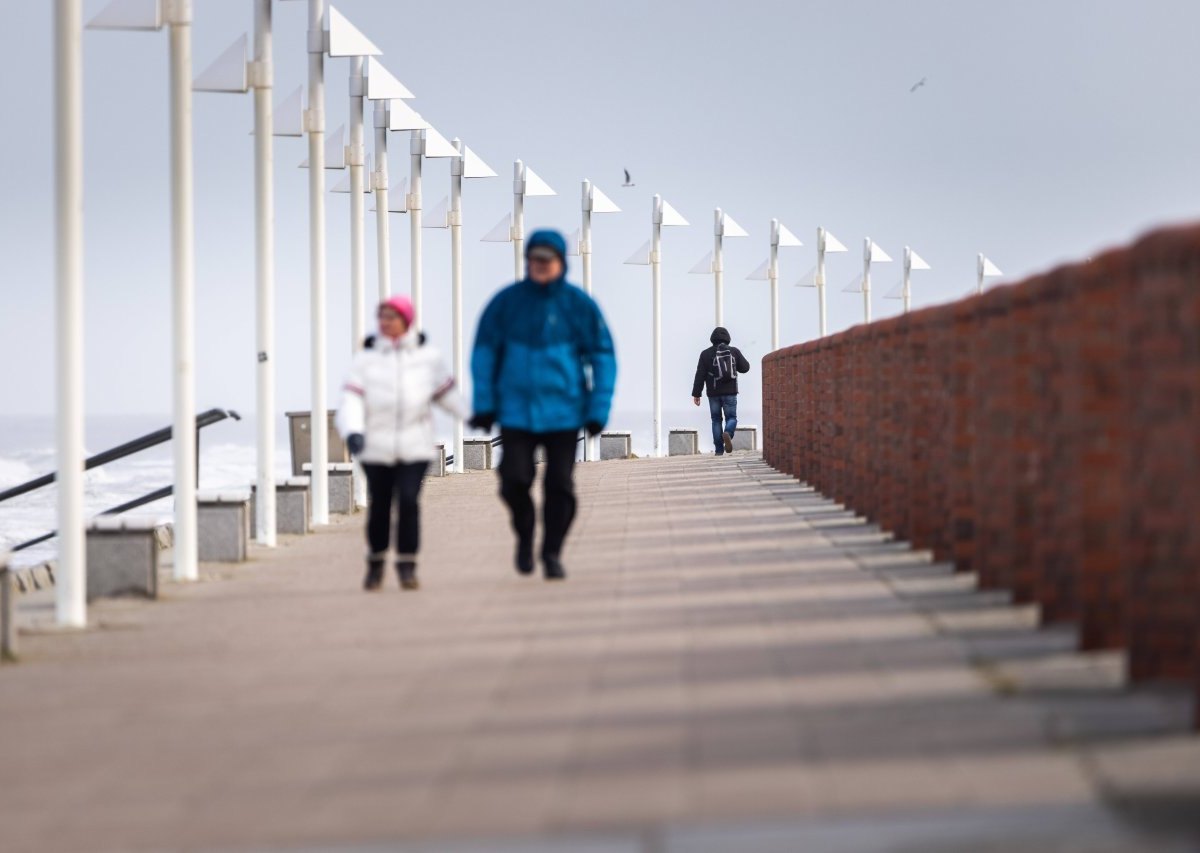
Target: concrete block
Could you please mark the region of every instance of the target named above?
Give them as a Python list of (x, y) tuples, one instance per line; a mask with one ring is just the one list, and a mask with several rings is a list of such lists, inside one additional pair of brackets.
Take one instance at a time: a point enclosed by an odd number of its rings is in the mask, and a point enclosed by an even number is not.
[(697, 455), (699, 451), (698, 429), (673, 429), (669, 431), (668, 456)]
[(7, 552), (0, 552), (0, 660), (14, 660), (17, 653), (17, 633), (15, 615), (15, 602), (17, 591), (14, 572), (10, 571), (8, 566), (9, 556)]
[(733, 450), (742, 450), (755, 451), (759, 449), (758, 434), (758, 427), (755, 425), (743, 425), (739, 423), (733, 437)]
[(111, 517), (100, 517), (90, 523), (86, 531), (87, 571), (87, 599), (131, 595), (156, 598), (161, 549), (157, 532), (160, 523), (152, 520)]
[[(300, 476), (304, 465), (311, 463), (311, 413), (307, 411), (286, 413), (289, 423), (289, 434), (293, 476)], [(328, 463), (347, 463), (351, 461), (349, 452), (335, 426), (336, 410), (328, 410)]]
[(435, 447), (435, 455), (428, 469), (427, 476), (438, 477), (444, 477), (447, 473), (446, 457), (447, 453), (445, 443), (438, 443)]
[(599, 445), (600, 449), (600, 461), (632, 458), (632, 433), (627, 431), (606, 431), (601, 433)]
[[(309, 489), (310, 481), (308, 477), (293, 477), (276, 482), (276, 523), (277, 533), (303, 535), (309, 533)], [(255, 499), (256, 485), (251, 485), (251, 501), (249, 511), (252, 519), (256, 510)]]
[(248, 492), (242, 491), (201, 493), (197, 497), (198, 531), (198, 551), (200, 561), (223, 562), (241, 562), (247, 559), (250, 497)]
[(490, 438), (466, 438), (464, 442), (464, 466), (466, 470), (490, 470), (493, 466), (493, 449)]
[[(328, 491), (329, 512), (339, 514), (351, 514), (355, 511), (354, 490), (354, 464), (349, 462), (345, 463), (334, 462), (328, 465)], [(302, 466), (305, 478), (311, 475), (311, 463), (306, 462)]]

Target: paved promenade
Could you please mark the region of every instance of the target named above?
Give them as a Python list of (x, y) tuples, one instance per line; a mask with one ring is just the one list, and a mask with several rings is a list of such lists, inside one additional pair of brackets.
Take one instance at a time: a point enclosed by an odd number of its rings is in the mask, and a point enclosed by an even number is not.
[(1069, 632), (1035, 630), (1033, 613), (910, 551), (748, 454), (591, 464), (579, 468), (581, 508), (566, 562), (571, 579), (561, 586), (518, 577), (511, 569), (511, 541), (490, 473), (431, 480), (426, 487), (422, 592), (401, 594), (391, 575), (384, 595), (361, 593), (361, 516), (230, 567), (205, 566), (200, 584), (165, 585), (161, 602), (107, 601), (93, 607), (94, 631), (23, 635), (21, 664), (0, 669), (0, 850), (320, 849), (665, 853), (669, 851), (1194, 850), (1200, 843), (1200, 739), (1186, 734), (1191, 703), (1185, 692), (1123, 689), (1116, 655), (1074, 655)]

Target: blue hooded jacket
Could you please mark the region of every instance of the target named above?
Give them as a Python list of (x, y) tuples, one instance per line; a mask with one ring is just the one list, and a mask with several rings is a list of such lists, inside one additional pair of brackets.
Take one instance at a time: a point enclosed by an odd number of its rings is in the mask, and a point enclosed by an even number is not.
[(526, 253), (538, 246), (549, 246), (564, 259), (564, 276), (545, 286), (526, 278), (499, 290), (485, 309), (479, 322), (471, 362), (473, 382), (473, 410), (478, 414), (493, 414), (502, 427), (533, 432), (574, 431), (588, 423), (607, 424), (616, 380), (615, 350), (609, 330), (597, 303), (581, 289), (565, 280), (566, 241), (558, 231), (538, 230), (527, 239)]

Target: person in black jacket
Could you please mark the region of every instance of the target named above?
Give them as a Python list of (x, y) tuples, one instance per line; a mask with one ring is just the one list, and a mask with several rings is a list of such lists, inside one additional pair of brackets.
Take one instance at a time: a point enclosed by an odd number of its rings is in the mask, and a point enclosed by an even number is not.
[(738, 389), (737, 374), (749, 372), (750, 364), (738, 348), (730, 346), (731, 336), (724, 327), (716, 327), (709, 338), (713, 346), (702, 351), (699, 357), (693, 384), (692, 395), (694, 405), (699, 406), (702, 384), (708, 396), (716, 456), (732, 451), (732, 443), (737, 423), (737, 399)]

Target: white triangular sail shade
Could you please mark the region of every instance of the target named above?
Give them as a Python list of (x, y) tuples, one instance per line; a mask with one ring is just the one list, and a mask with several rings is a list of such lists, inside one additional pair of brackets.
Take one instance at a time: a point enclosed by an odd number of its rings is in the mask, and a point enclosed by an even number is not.
[(769, 258), (753, 271), (746, 276), (746, 280), (751, 280), (762, 281), (769, 280), (770, 264)]
[(930, 270), (931, 268), (929, 264), (914, 251), (909, 250), (910, 268), (912, 270)]
[(425, 212), (422, 221), (422, 228), (449, 228), (449, 201), (448, 197), (443, 197), (433, 208)]
[(340, 12), (333, 5), (327, 8), (326, 23), (329, 38), (328, 52), (331, 57), (362, 57), (379, 55), (383, 52), (372, 42)]
[[(349, 194), (351, 190), (351, 183), (352, 173), (351, 169), (347, 168), (343, 177), (331, 188), (330, 192)], [(371, 155), (368, 154), (365, 159), (363, 184), (364, 188), (364, 193), (372, 193), (370, 180), (371, 170)]]
[(727, 214), (722, 213), (722, 236), (727, 237), (749, 237), (748, 233)]
[[(345, 132), (345, 125), (340, 126), (328, 134), (325, 143), (325, 168), (331, 170), (340, 170), (345, 168), (345, 148), (344, 144)], [(305, 169), (309, 168), (309, 159), (305, 158), (299, 167)]]
[(568, 236), (567, 245), (567, 256), (578, 256), (580, 253), (581, 229), (577, 229)]
[(512, 242), (512, 214), (508, 213), (494, 227), (480, 239), (484, 242)]
[(415, 130), (424, 129), (430, 127), (423, 117), (402, 100), (391, 100), (389, 107), (390, 114), (389, 127), (391, 131)]
[(193, 91), (212, 92), (244, 93), (248, 91), (247, 68), (247, 53), (248, 37), (244, 33), (206, 69), (194, 79)]
[(273, 136), (280, 137), (300, 137), (304, 136), (303, 125), (303, 109), (302, 105), (303, 87), (298, 85), (282, 102), (275, 105), (273, 115)]
[(620, 212), (620, 208), (605, 194), (597, 187), (592, 184), (592, 213), (603, 213)]
[(884, 294), (883, 298), (888, 299), (903, 299), (903, 280), (899, 280)]
[(425, 130), (425, 158), (446, 158), (459, 156), (459, 152), (454, 145), (435, 129), (428, 126)]
[(160, 0), (113, 0), (88, 22), (86, 28), (92, 30), (159, 30), (163, 25)]
[(547, 183), (530, 168), (525, 167), (525, 196), (553, 196), (557, 194)]
[(372, 56), (368, 61), (367, 68), (367, 82), (366, 97), (370, 100), (410, 99), (415, 96), (385, 68), (381, 61)]
[(870, 248), (870, 263), (887, 263), (892, 261), (892, 258), (880, 247), (872, 241)]
[(781, 247), (798, 247), (804, 244), (785, 226), (781, 223), (778, 224), (778, 234), (779, 240), (778, 245)]
[(651, 262), (651, 242), (647, 241), (622, 263), (629, 265), (649, 265)]
[(496, 177), (497, 173), (480, 158), (473, 150), (468, 147), (464, 146), (463, 153), (463, 178), (483, 178)]
[(709, 252), (696, 263), (693, 267), (689, 269), (689, 274), (710, 274), (714, 272), (713, 267), (713, 253)]
[[(408, 182), (407, 178), (403, 178), (388, 189), (388, 208), (390, 213), (407, 213), (407, 194)], [(377, 212), (377, 205), (373, 203), (370, 209), (371, 212)]]
[(840, 253), (848, 251), (847, 247), (828, 231), (824, 231), (825, 245), (825, 253)]
[(816, 288), (816, 267), (814, 266), (807, 271), (795, 284), (796, 287), (807, 287)]
[(856, 275), (847, 285), (842, 288), (842, 292), (847, 293), (863, 293), (863, 280), (860, 275)]
[(666, 201), (662, 199), (662, 225), (667, 226), (686, 226), (690, 223), (674, 208)]
[(1004, 274), (991, 260), (984, 256), (982, 260), (982, 275), (985, 277), (992, 277), (1003, 276)]

